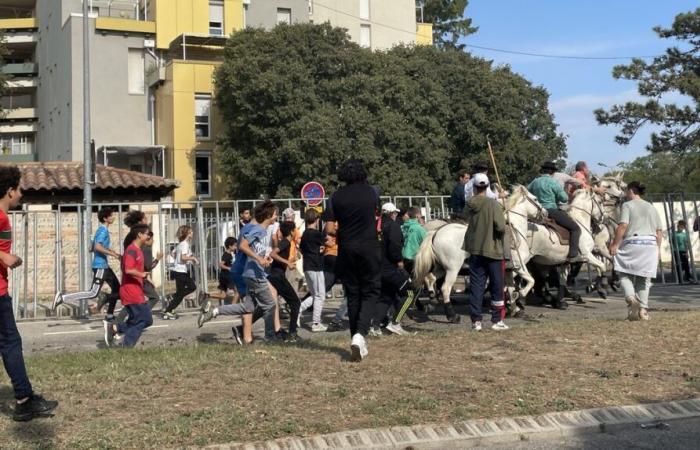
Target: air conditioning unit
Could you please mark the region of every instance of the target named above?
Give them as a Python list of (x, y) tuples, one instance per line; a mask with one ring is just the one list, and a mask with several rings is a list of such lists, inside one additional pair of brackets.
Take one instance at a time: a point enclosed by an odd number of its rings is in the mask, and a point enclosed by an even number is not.
[(144, 39), (144, 47), (147, 48), (151, 49), (155, 48), (155, 40), (153, 39)]

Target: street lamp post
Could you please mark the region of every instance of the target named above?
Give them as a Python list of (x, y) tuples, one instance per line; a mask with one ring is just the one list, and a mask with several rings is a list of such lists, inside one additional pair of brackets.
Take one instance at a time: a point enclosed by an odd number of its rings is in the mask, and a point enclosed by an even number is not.
[[(84, 273), (82, 289), (88, 290), (91, 277), (89, 269), (90, 265), (90, 252), (86, 250), (90, 249), (91, 229), (92, 207), (92, 186), (94, 174), (93, 175), (90, 129), (90, 82), (89, 27), (89, 16), (88, 0), (83, 0), (82, 10), (83, 15), (83, 119), (84, 174), (84, 195), (83, 236), (84, 247), (83, 270)], [(81, 305), (84, 314), (85, 305)]]

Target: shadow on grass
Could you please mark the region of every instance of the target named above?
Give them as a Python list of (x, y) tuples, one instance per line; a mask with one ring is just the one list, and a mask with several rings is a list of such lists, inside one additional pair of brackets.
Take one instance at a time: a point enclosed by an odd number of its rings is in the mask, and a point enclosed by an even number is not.
[(12, 421), (15, 401), (13, 388), (3, 385), (0, 389), (0, 414), (4, 415), (12, 422), (12, 426), (8, 428), (14, 439), (29, 447), (39, 449), (47, 449), (56, 447), (56, 438), (55, 427), (51, 417), (36, 418), (29, 422), (16, 422)]

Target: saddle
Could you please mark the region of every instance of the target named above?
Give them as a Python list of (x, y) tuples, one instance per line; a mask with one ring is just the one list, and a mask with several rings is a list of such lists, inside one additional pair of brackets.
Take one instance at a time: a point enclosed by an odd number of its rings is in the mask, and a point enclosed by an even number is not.
[(565, 228), (559, 225), (552, 219), (548, 217), (549, 218), (545, 218), (542, 224), (544, 226), (548, 229), (554, 232), (558, 237), (559, 241), (562, 246), (568, 246), (570, 242), (570, 232)]

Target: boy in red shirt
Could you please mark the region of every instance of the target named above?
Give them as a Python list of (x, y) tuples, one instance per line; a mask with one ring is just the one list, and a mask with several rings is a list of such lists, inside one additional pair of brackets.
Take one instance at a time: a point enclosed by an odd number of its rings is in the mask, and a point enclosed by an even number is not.
[(128, 320), (124, 323), (115, 324), (111, 323), (105, 323), (105, 342), (108, 347), (112, 346), (116, 333), (123, 334), (123, 347), (130, 348), (135, 346), (143, 331), (153, 324), (152, 314), (144, 293), (144, 280), (148, 275), (144, 267), (144, 256), (141, 248), (149, 238), (149, 226), (144, 224), (139, 224), (132, 227), (124, 242), (127, 246), (122, 259), (122, 281), (119, 292), (122, 303), (128, 311)]
[(49, 416), (58, 405), (57, 401), (46, 400), (34, 393), (27, 375), (22, 350), (22, 341), (15, 322), (12, 299), (9, 295), (8, 288), (8, 269), (14, 269), (22, 266), (22, 259), (11, 253), (12, 247), (12, 236), (11, 225), (7, 212), (18, 205), (22, 196), (20, 185), (21, 174), (16, 166), (0, 165), (0, 227), (0, 351), (5, 369), (11, 381), (14, 390), (16, 402), (13, 418), (16, 421), (31, 421), (34, 417)]

